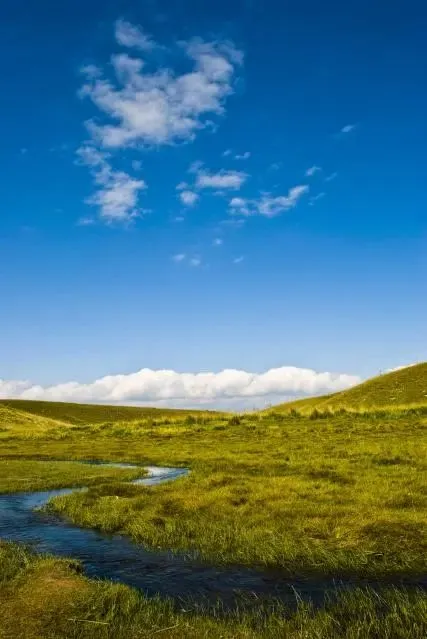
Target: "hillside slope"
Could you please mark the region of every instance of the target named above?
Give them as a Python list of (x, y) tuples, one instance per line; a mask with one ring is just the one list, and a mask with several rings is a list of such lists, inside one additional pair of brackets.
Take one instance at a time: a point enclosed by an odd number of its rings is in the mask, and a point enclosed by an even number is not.
[(351, 410), (360, 410), (378, 408), (401, 407), (427, 404), (427, 363), (421, 363), (387, 373), (370, 379), (350, 389), (333, 394), (294, 401), (276, 406), (273, 410), (278, 411), (289, 411), (293, 409), (303, 412), (310, 412), (315, 409), (321, 410), (345, 408)]
[[(184, 418), (189, 415), (200, 415), (203, 411), (142, 407), (119, 406), (57, 402), (22, 400), (0, 400), (0, 421), (6, 421), (6, 410), (10, 411), (9, 418), (13, 416), (32, 421), (37, 417), (72, 424), (92, 424), (117, 421), (132, 421), (140, 419), (153, 418), (179, 417)], [(213, 410), (210, 414), (216, 414)]]

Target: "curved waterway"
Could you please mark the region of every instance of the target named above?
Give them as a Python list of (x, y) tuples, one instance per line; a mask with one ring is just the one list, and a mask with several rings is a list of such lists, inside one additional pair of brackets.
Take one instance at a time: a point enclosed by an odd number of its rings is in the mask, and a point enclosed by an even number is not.
[[(259, 602), (274, 598), (294, 606), (299, 598), (312, 600), (314, 604), (321, 605), (327, 591), (363, 585), (380, 586), (369, 582), (346, 582), (329, 579), (290, 580), (273, 571), (265, 572), (243, 567), (215, 567), (177, 553), (146, 548), (121, 535), (109, 535), (90, 529), (80, 528), (65, 520), (38, 510), (53, 497), (70, 493), (73, 489), (54, 490), (0, 495), (0, 539), (29, 544), (37, 551), (81, 560), (86, 576), (105, 578), (141, 589), (147, 596), (162, 595), (181, 601), (190, 599), (193, 603), (208, 606), (220, 602), (225, 611), (250, 600)], [(154, 485), (184, 477), (190, 471), (180, 468), (147, 467), (148, 474), (132, 483), (147, 485)], [(139, 468), (130, 464), (107, 464), (112, 466)]]

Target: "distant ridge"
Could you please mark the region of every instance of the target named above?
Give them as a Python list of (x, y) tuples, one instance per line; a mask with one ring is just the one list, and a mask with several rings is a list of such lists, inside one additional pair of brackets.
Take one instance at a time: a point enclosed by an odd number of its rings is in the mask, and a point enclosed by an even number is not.
[[(0, 421), (11, 421), (15, 422), (32, 421), (38, 418), (48, 419), (52, 422), (61, 422), (71, 424), (93, 424), (106, 422), (133, 421), (140, 419), (185, 417), (191, 415), (197, 416), (209, 412), (205, 410), (201, 411), (194, 410), (123, 406), (109, 405), (86, 404), (59, 402), (5, 399), (0, 401)], [(215, 411), (208, 411), (214, 414), (219, 414)]]

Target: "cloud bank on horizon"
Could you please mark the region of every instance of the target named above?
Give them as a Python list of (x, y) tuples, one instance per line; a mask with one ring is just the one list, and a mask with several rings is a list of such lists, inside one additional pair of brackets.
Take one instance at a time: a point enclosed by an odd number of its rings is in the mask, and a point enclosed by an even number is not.
[(252, 373), (241, 370), (225, 369), (219, 372), (185, 373), (172, 370), (154, 370), (146, 368), (130, 374), (109, 375), (88, 383), (81, 383), (73, 381), (49, 386), (42, 386), (28, 381), (0, 380), (0, 398), (95, 403), (113, 403), (170, 406), (204, 406), (249, 408), (287, 399), (291, 397), (301, 397), (339, 391), (360, 383), (361, 378), (354, 375), (325, 372), (317, 372), (313, 370), (289, 366), (270, 369), (262, 373)]

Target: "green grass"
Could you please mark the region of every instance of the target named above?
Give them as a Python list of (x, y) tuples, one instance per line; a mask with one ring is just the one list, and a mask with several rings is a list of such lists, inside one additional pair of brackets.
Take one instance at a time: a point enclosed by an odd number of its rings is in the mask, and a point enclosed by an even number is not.
[(300, 413), (309, 413), (314, 410), (323, 411), (336, 411), (340, 409), (351, 411), (370, 411), (376, 408), (397, 409), (413, 407), (427, 406), (427, 363), (421, 363), (416, 365), (403, 368), (368, 380), (350, 389), (329, 395), (298, 400), (279, 405), (273, 408), (274, 411), (296, 411)]
[(205, 411), (140, 407), (118, 406), (56, 402), (21, 400), (0, 400), (0, 423), (7, 420), (7, 415), (2, 417), (2, 410), (18, 411), (19, 415), (28, 419), (32, 416), (56, 420), (70, 424), (91, 424), (120, 421), (132, 421), (149, 418), (157, 419), (174, 418), (183, 418), (190, 416), (214, 415), (219, 413), (214, 411)]
[[(238, 416), (209, 413), (144, 415), (134, 419), (65, 423), (66, 412), (50, 411), (50, 418), (8, 407), (9, 414), (0, 424), (0, 491), (89, 484), (89, 491), (57, 498), (48, 507), (81, 525), (126, 534), (136, 541), (152, 547), (174, 549), (216, 564), (235, 564), (273, 568), (288, 576), (369, 577), (386, 585), (400, 578), (417, 578), (427, 571), (427, 414), (423, 407), (415, 409), (411, 400), (409, 408), (367, 406), (362, 410), (312, 410), (305, 416), (299, 412), (269, 412)], [(65, 613), (61, 601), (58, 610), (40, 617), (43, 628), (25, 636), (25, 618), (20, 637), (128, 637), (149, 636), (163, 627), (174, 626), (167, 637), (329, 637), (372, 638), (420, 637), (425, 635), (425, 599), (401, 589), (382, 595), (359, 591), (343, 596), (340, 602), (318, 612), (302, 606), (298, 613), (254, 612), (252, 617), (242, 614), (224, 620), (203, 612), (182, 613), (173, 609), (169, 601), (148, 601), (128, 588), (92, 582), (77, 575), (76, 599), (67, 601), (74, 611)], [(36, 458), (92, 459), (190, 467), (190, 476), (155, 487), (126, 487), (127, 471), (53, 462), (37, 465)], [(36, 564), (45, 576), (62, 569), (54, 559), (33, 559), (22, 569), (10, 592), (12, 610), (36, 582)], [(413, 376), (415, 391), (407, 391), (406, 398), (419, 397), (418, 386), (423, 368), (415, 367), (379, 379), (388, 383)], [(77, 622), (65, 623), (72, 615), (96, 621), (108, 619), (108, 627)], [(39, 618), (28, 609), (28, 619)]]
[(142, 476), (145, 472), (143, 468), (137, 470), (133, 469), (125, 469), (102, 466), (96, 466), (75, 462), (39, 461), (35, 460), (9, 459), (0, 462), (0, 493), (7, 493), (46, 490), (65, 487), (92, 486), (96, 484), (115, 481), (128, 481)]
[(390, 589), (379, 594), (366, 589), (359, 589), (330, 601), (323, 609), (315, 610), (309, 605), (300, 603), (296, 611), (289, 611), (278, 604), (268, 610), (258, 607), (251, 612), (239, 610), (225, 617), (221, 612), (207, 614), (188, 602), (177, 609), (170, 600), (147, 599), (136, 591), (124, 586), (101, 581), (90, 580), (79, 574), (79, 565), (75, 562), (51, 557), (35, 556), (21, 547), (0, 542), (0, 639), (121, 639), (163, 637), (174, 639), (190, 638), (229, 639), (343, 639), (424, 639), (427, 632), (427, 602), (424, 594), (418, 591)]
[(95, 489), (56, 499), (53, 508), (81, 525), (123, 532), (142, 543), (189, 552), (216, 563), (237, 563), (279, 568), (287, 574), (378, 576), (414, 575), (425, 571), (427, 542), (425, 473), (426, 469), (426, 418), (418, 415), (392, 412), (388, 417), (340, 415), (326, 419), (245, 416), (234, 426), (224, 419), (197, 424), (183, 422), (155, 426), (129, 422), (67, 430), (66, 438), (57, 438), (56, 431), (47, 431), (52, 436), (23, 439), (21, 435), (2, 440), (3, 457), (44, 456), (58, 458), (121, 460), (192, 467), (190, 476), (155, 488), (141, 487), (136, 495), (118, 497), (111, 511), (111, 498)]

